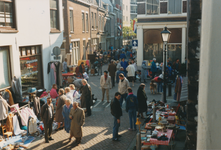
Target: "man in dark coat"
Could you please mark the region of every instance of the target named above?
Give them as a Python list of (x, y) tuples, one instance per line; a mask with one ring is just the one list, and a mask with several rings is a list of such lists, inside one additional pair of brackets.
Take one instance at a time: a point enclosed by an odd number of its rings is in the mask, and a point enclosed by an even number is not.
[(41, 116), (44, 124), (45, 136), (45, 142), (48, 143), (49, 143), (49, 140), (55, 140), (51, 137), (52, 129), (52, 125), (54, 118), (54, 110), (52, 102), (51, 104), (52, 100), (49, 96), (47, 99), (47, 104), (44, 104), (41, 109)]
[(86, 108), (87, 116), (91, 116), (91, 111), (90, 107), (91, 107), (93, 103), (92, 99), (91, 88), (90, 86), (85, 79), (82, 79), (82, 82), (83, 86), (81, 90), (82, 91), (81, 100), (81, 106), (82, 108)]
[(111, 113), (114, 117), (114, 123), (113, 132), (113, 136), (112, 140), (115, 141), (120, 141), (119, 138), (120, 137), (122, 136), (118, 135), (118, 131), (120, 126), (120, 118), (122, 115), (122, 110), (120, 105), (120, 101), (119, 103), (121, 96), (122, 95), (118, 92), (116, 92), (115, 95), (114, 101), (112, 102), (111, 107)]
[(111, 64), (109, 64), (108, 69), (109, 74), (111, 77), (112, 87), (116, 86), (115, 85), (115, 75), (117, 68), (116, 70), (116, 65), (115, 65), (113, 60), (111, 60)]
[(100, 75), (102, 75), (102, 71), (103, 61), (103, 55), (100, 54), (98, 60), (98, 66), (97, 64), (98, 68), (98, 76), (100, 71)]
[(81, 76), (83, 76), (83, 74), (85, 71), (84, 63), (83, 61), (79, 67), (79, 71)]

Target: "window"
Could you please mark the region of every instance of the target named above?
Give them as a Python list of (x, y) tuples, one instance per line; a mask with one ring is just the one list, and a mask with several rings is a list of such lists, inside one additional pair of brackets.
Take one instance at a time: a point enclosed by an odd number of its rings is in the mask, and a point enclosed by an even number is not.
[(84, 33), (85, 29), (85, 22), (84, 13), (82, 13), (82, 30)]
[(104, 33), (104, 17), (102, 17), (102, 29), (101, 29)]
[(8, 0), (7, 2), (3, 1), (0, 1), (0, 27), (8, 27), (15, 28), (14, 21), (12, 20), (14, 20), (13, 16), (14, 18), (13, 9), (13, 0)]
[(96, 12), (94, 15), (94, 27), (96, 31), (97, 28), (97, 23)]
[(123, 16), (123, 21), (125, 21), (125, 16)]
[(86, 60), (86, 41), (84, 39), (83, 44), (83, 60)]
[(74, 65), (77, 65), (78, 64), (78, 60), (80, 60), (80, 54), (79, 49), (80, 51), (79, 45), (80, 47), (80, 43), (78, 40), (77, 42), (73, 42), (72, 44), (73, 46), (73, 50), (72, 54), (74, 55)]
[(86, 13), (86, 31), (88, 32), (89, 31), (88, 26), (88, 13)]
[(126, 21), (128, 21), (128, 17), (126, 17)]
[(10, 67), (10, 62), (9, 47), (0, 47), (0, 77), (1, 75), (0, 82), (0, 89), (8, 87), (11, 85), (11, 71), (10, 73), (11, 69), (10, 71), (11, 65)]
[(43, 88), (43, 78), (42, 61), (41, 46), (27, 46), (25, 47), (19, 47), (20, 53), (20, 61), (21, 75), (22, 87), (22, 91), (26, 92), (29, 86), (30, 87)]
[(58, 11), (59, 13), (58, 8), (58, 0), (50, 0), (50, 16), (51, 28), (54, 29), (58, 29), (59, 31), (59, 18)]
[(168, 0), (169, 4), (168, 10), (168, 14), (180, 14), (181, 12), (181, 4), (182, 0)]
[(126, 12), (128, 10), (128, 6), (126, 6)]
[(147, 0), (147, 8), (146, 6), (147, 12), (145, 12), (149, 15), (154, 15), (159, 13), (159, 0)]
[(99, 16), (99, 24), (100, 22), (99, 26), (99, 30), (101, 30), (101, 16)]
[(167, 13), (167, 3), (168, 5), (167, 0), (160, 0), (160, 13), (162, 14)]
[(183, 1), (183, 13), (187, 13), (187, 1), (185, 1), (187, 0)]
[(91, 19), (92, 27), (92, 31), (94, 28), (94, 23), (93, 12), (91, 14)]
[(73, 32), (74, 31), (73, 18), (73, 10), (70, 10), (70, 31)]
[(125, 10), (125, 6), (124, 8), (125, 5), (123, 3), (123, 10)]

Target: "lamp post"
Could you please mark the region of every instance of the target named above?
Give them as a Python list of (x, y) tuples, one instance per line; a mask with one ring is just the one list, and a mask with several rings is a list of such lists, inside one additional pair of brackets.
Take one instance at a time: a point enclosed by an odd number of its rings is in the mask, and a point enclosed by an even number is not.
[(163, 102), (166, 103), (167, 102), (166, 99), (166, 57), (167, 49), (166, 49), (168, 41), (169, 41), (170, 35), (171, 33), (168, 29), (167, 31), (167, 27), (164, 27), (164, 29), (161, 33), (162, 37), (162, 39), (165, 45), (164, 54), (164, 78), (163, 93)]

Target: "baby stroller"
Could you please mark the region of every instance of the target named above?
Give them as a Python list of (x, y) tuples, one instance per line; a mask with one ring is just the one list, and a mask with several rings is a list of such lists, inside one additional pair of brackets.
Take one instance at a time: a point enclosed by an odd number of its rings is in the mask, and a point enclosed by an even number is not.
[(98, 65), (99, 63), (97, 59), (92, 65), (92, 69), (94, 69), (94, 74), (97, 74), (98, 72)]

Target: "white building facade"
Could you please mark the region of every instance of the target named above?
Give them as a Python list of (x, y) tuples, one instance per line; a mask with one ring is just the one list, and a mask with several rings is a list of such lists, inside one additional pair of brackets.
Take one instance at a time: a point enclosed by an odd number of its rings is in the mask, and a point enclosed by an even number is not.
[(23, 92), (26, 92), (28, 87), (45, 88), (49, 90), (51, 87), (49, 81), (49, 76), (47, 72), (48, 64), (51, 60), (51, 55), (52, 49), (56, 46), (60, 47), (62, 43), (63, 39), (63, 17), (62, 0), (17, 0), (0, 0), (0, 8), (5, 8), (0, 10), (0, 78), (0, 91), (11, 87), (11, 79), (15, 76), (20, 78), (27, 77), (26, 80), (21, 79), (22, 89)]
[(168, 42), (167, 51), (167, 59), (173, 62), (175, 59), (179, 58), (181, 63), (185, 63), (186, 51), (186, 45), (187, 11), (187, 0), (140, 0), (137, 3), (138, 8), (137, 9), (137, 31), (138, 43), (137, 62), (139, 66), (141, 65), (143, 60), (151, 61), (155, 57), (159, 63), (163, 62), (163, 55), (164, 45), (161, 36), (161, 32), (166, 25), (171, 32), (170, 42)]
[(123, 3), (123, 26), (126, 27), (130, 27), (130, 18), (131, 20), (130, 15), (130, 1), (128, 0), (124, 0), (122, 1)]

